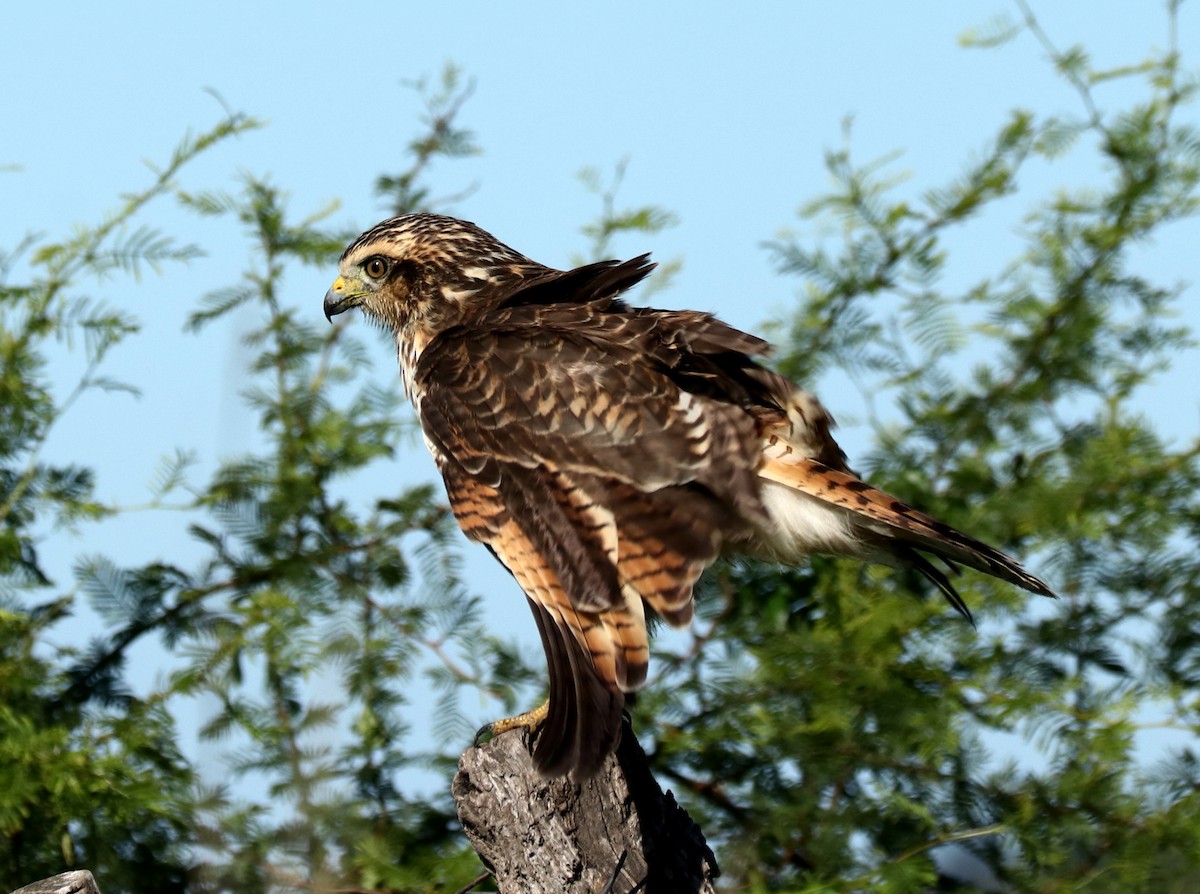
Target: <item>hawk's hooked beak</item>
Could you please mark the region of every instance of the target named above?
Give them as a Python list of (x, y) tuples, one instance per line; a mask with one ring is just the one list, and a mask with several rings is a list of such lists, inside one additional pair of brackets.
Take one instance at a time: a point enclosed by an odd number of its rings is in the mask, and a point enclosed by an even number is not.
[(325, 315), (331, 323), (333, 316), (344, 312), (359, 305), (369, 291), (359, 279), (348, 279), (340, 275), (325, 295), (323, 307)]

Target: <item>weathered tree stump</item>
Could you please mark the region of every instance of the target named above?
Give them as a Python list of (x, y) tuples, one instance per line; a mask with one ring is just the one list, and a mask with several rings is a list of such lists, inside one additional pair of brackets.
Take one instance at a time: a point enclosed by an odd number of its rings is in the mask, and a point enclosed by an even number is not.
[(91, 872), (84, 870), (77, 870), (56, 875), (30, 884), (15, 890), (10, 894), (100, 894), (99, 889)]
[(626, 720), (619, 748), (596, 777), (581, 784), (568, 777), (544, 780), (533, 769), (527, 735), (512, 731), (464, 753), (452, 789), (459, 817), (474, 848), (495, 876), (500, 893), (525, 894), (629, 894), (633, 892), (705, 894), (715, 891), (713, 880), (720, 872), (700, 830), (669, 792), (664, 793), (650, 772), (646, 758)]

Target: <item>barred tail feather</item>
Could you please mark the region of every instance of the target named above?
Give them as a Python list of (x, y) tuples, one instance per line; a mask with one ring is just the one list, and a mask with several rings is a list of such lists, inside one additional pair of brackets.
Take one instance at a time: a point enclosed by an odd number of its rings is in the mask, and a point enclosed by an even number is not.
[(815, 460), (793, 457), (785, 461), (767, 458), (760, 470), (760, 476), (768, 481), (782, 484), (803, 495), (848, 514), (851, 522), (851, 537), (859, 539), (860, 547), (856, 550), (850, 544), (845, 551), (851, 554), (870, 553), (873, 548), (888, 552), (902, 562), (913, 566), (933, 582), (961, 612), (966, 609), (946, 575), (912, 551), (916, 549), (931, 553), (950, 563), (959, 563), (1042, 595), (1055, 596), (1046, 583), (1023, 569), (1016, 561), (999, 551), (867, 484), (851, 473), (833, 468)]

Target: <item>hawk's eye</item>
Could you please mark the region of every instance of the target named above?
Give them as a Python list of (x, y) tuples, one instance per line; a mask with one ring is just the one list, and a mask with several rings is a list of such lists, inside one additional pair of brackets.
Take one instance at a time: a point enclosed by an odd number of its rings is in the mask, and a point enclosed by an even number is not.
[(384, 277), (388, 271), (388, 264), (386, 260), (380, 257), (373, 257), (368, 259), (364, 266), (364, 270), (368, 277), (378, 280)]

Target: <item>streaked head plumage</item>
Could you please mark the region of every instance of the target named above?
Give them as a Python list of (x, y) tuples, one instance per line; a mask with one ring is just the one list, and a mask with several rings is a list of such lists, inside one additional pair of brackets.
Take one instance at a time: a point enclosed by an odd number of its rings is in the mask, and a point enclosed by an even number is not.
[(419, 320), (423, 326), (436, 328), (461, 318), (476, 296), (485, 300), (488, 294), (504, 291), (528, 277), (539, 275), (549, 269), (517, 252), (471, 222), (429, 213), (418, 213), (391, 218), (373, 226), (348, 245), (339, 262), (339, 277), (325, 299), (327, 317), (359, 306), (368, 317), (398, 332)]

